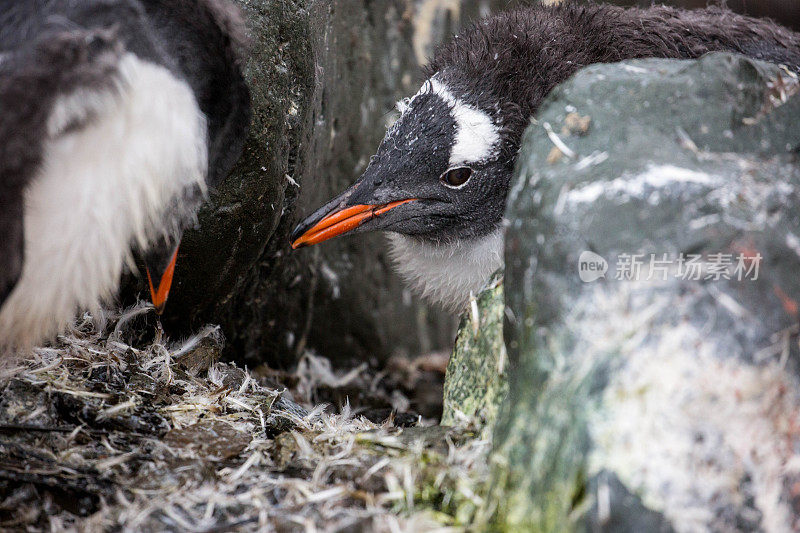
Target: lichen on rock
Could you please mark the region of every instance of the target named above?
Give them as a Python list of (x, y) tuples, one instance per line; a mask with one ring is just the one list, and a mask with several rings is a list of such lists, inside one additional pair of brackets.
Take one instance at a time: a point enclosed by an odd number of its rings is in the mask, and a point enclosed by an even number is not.
[(454, 348), (448, 363), (445, 381), (442, 425), (473, 423), (490, 429), (508, 392), (507, 375), (507, 358), (503, 335), (504, 304), (502, 271), (495, 273), (482, 291), (470, 301), (468, 308), (462, 314)]

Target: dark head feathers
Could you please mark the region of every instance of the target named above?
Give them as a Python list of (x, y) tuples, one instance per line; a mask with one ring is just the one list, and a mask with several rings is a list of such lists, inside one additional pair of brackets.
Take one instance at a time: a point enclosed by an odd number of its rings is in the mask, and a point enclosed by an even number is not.
[(440, 48), (427, 68), (427, 76), (438, 73), (468, 102), (490, 112), (494, 108), (502, 118), (502, 127), (512, 133), (505, 149), (512, 159), (525, 126), (544, 98), (554, 87), (588, 64), (651, 57), (686, 59), (697, 58), (712, 51), (730, 51), (785, 65), (795, 70), (800, 69), (800, 36), (769, 20), (746, 17), (718, 7), (689, 11), (667, 7), (635, 8), (626, 9), (610, 5), (567, 2), (556, 6), (539, 5), (503, 13), (484, 19)]

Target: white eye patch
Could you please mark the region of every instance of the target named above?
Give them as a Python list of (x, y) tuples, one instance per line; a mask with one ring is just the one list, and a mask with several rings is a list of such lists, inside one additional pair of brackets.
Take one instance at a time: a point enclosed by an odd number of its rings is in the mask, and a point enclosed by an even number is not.
[(443, 100), (448, 107), (450, 114), (455, 121), (457, 129), (449, 160), (449, 167), (461, 166), (482, 161), (498, 154), (500, 142), (500, 134), (499, 129), (490, 116), (479, 109), (465, 103), (453, 95), (451, 91), (435, 75), (424, 83), (418, 92), (414, 96), (398, 101), (396, 106), (402, 117), (409, 109), (417, 97), (424, 94), (434, 94)]
[(431, 91), (445, 101), (450, 108), (450, 112), (457, 125), (457, 130), (454, 143), (451, 150), (449, 162), (451, 167), (482, 161), (496, 155), (500, 144), (500, 136), (499, 129), (488, 114), (476, 108), (466, 104), (454, 96), (442, 82), (433, 77), (429, 81)]

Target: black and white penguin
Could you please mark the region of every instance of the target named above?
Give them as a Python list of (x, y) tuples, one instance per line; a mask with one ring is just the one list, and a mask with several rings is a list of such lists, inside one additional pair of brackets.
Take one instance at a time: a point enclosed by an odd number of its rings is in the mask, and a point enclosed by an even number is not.
[(59, 331), (79, 310), (94, 309), (116, 293), (124, 268), (133, 265), (133, 252), (145, 254), (153, 302), (158, 310), (166, 301), (182, 230), (192, 223), (207, 190), (227, 174), (241, 152), (250, 121), (250, 95), (239, 65), (245, 30), (238, 10), (225, 0), (0, 0), (0, 348), (25, 346), (45, 340)]
[(427, 80), (416, 95), (399, 103), (400, 117), (389, 130), (362, 177), (348, 189), (302, 221), (291, 236), (293, 248), (315, 244), (347, 232), (388, 231), (393, 259), (400, 274), (428, 299), (454, 309), (460, 307), (472, 292), (476, 292), (503, 262), (503, 217), (508, 188), (523, 131), (547, 93), (582, 67), (594, 63), (616, 62), (634, 58), (697, 58), (711, 51), (732, 51), (798, 69), (800, 65), (800, 36), (770, 21), (737, 15), (721, 7), (689, 11), (663, 7), (624, 9), (615, 6), (568, 3), (555, 6), (536, 5), (484, 19), (440, 49), (427, 68)]

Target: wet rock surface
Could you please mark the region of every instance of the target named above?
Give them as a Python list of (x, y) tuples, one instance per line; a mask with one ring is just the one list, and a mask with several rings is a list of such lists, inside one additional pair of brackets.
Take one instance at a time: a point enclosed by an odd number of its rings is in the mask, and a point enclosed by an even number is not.
[[(268, 0), (241, 0), (253, 43), (245, 71), (253, 93), (254, 120), (242, 159), (199, 214), (199, 229), (187, 233), (180, 251), (174, 285), (164, 317), (164, 325), (171, 334), (186, 333), (209, 322), (220, 324), (228, 340), (228, 355), (253, 364), (267, 361), (275, 365), (291, 365), (309, 347), (337, 361), (385, 360), (392, 354), (417, 354), (447, 346), (453, 341), (454, 319), (439, 311), (430, 309), (409, 294), (391, 270), (382, 236), (372, 235), (343, 239), (310, 249), (291, 252), (287, 236), (299, 219), (353, 182), (364, 169), (394, 117), (394, 102), (416, 92), (422, 80), (419, 67), (436, 44), (483, 11), (504, 3), (425, 0), (351, 2)], [(145, 281), (138, 283), (139, 295), (147, 297)]]
[(729, 54), (715, 54), (694, 62), (651, 60), (588, 67), (551, 94), (525, 135), (507, 211), (505, 336), (511, 365), (509, 403), (495, 430), (491, 500), (497, 525), (512, 530), (559, 531), (584, 525), (593, 530), (787, 530), (798, 527), (796, 454), (800, 446), (798, 315), (800, 245), (800, 167), (798, 163), (800, 97), (795, 77), (779, 68)]

